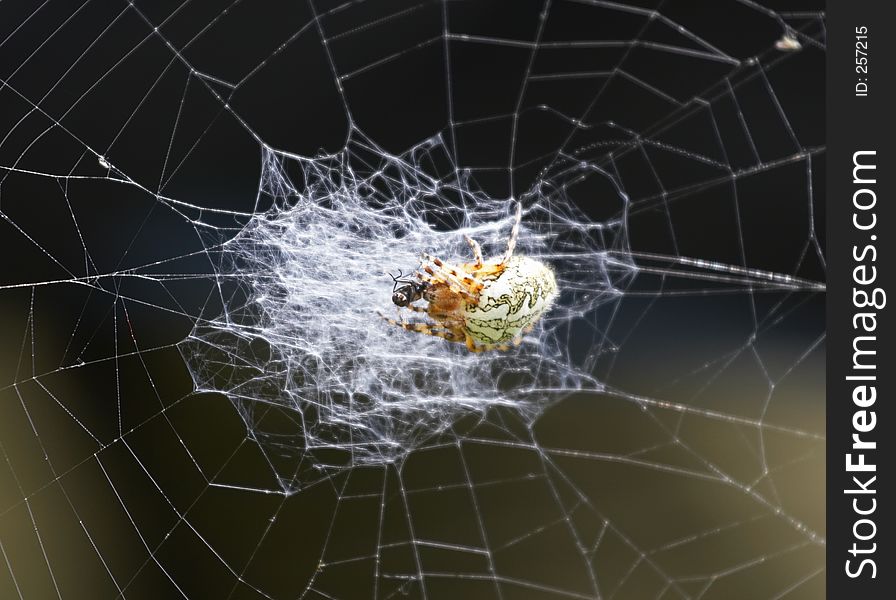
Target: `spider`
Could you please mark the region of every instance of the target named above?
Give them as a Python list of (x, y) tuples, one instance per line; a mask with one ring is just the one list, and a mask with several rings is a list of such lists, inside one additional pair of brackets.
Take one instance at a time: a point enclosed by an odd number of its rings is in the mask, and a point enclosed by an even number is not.
[[(484, 260), (480, 245), (468, 236), (464, 236), (473, 253), (473, 262), (453, 265), (423, 252), (420, 268), (411, 277), (394, 276), (392, 301), (397, 307), (426, 315), (429, 319), (413, 322), (393, 319), (380, 315), (390, 323), (406, 330), (442, 338), (452, 342), (464, 343), (469, 351), (508, 350), (508, 342), (518, 345), (523, 335), (531, 331), (538, 320), (550, 307), (557, 294), (555, 275), (549, 266), (532, 258), (513, 254), (521, 223), (521, 206), (517, 204), (515, 218), (506, 250), (500, 258)], [(414, 304), (421, 300), (427, 303), (422, 306)]]

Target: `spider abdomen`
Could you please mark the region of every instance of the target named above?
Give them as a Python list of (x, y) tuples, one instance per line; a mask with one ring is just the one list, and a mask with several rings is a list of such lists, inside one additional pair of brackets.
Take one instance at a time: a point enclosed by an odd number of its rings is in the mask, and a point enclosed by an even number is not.
[(503, 343), (519, 337), (534, 324), (550, 307), (557, 293), (555, 276), (550, 267), (534, 259), (522, 256), (514, 256), (508, 261), (504, 270), (500, 274), (481, 278), (483, 285), (476, 304), (468, 303), (463, 312), (464, 328), (475, 341), (485, 344)]

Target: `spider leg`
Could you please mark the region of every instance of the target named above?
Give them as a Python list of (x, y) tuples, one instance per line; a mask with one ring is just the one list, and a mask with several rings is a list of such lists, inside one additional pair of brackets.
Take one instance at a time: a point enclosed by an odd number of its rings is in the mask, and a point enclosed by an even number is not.
[[(389, 317), (379, 311), (379, 316), (391, 325), (399, 327), (405, 330), (441, 338), (453, 342), (464, 342), (469, 352), (478, 353), (495, 350), (502, 351), (510, 350), (510, 346), (506, 344), (489, 344), (477, 343), (469, 334), (458, 327), (438, 328), (428, 322), (404, 322)], [(518, 345), (521, 338), (513, 339), (513, 345)], [(425, 312), (423, 308), (416, 311)]]
[(415, 322), (411, 323), (401, 321), (388, 317), (382, 313), (378, 314), (391, 325), (399, 327), (405, 330), (441, 338), (450, 341), (460, 341), (460, 338), (455, 331), (435, 328), (432, 324), (423, 322)]
[(514, 222), (508, 242), (507, 248), (499, 264), (502, 266), (506, 264), (510, 259), (514, 251), (519, 233), (521, 218), (521, 204), (517, 202)]
[(478, 242), (473, 239), (469, 236), (465, 235), (465, 239), (470, 246), (473, 254), (474, 258), (473, 268), (477, 270), (482, 268), (484, 260), (483, 257), (481, 247)]
[(428, 314), (428, 310), (425, 308), (418, 306), (410, 304), (402, 308), (405, 308), (411, 311), (419, 313)]
[(478, 300), (477, 296), (483, 286), (481, 282), (469, 274), (459, 270), (455, 267), (439, 259), (423, 252), (422, 259), (424, 263), (428, 262), (435, 266), (435, 270), (432, 266), (424, 264), (423, 269), (426, 273), (435, 278), (446, 282), (456, 292), (468, 299), (474, 302)]
[(402, 307), (416, 313), (424, 314), (431, 318), (435, 319), (441, 323), (442, 319), (448, 317), (448, 313), (435, 309), (431, 304), (426, 308), (414, 305), (410, 305)]
[(489, 344), (477, 343), (469, 334), (465, 334), (465, 343), (468, 350), (474, 353), (478, 353), (495, 350), (504, 351), (509, 350), (509, 346), (505, 344)]

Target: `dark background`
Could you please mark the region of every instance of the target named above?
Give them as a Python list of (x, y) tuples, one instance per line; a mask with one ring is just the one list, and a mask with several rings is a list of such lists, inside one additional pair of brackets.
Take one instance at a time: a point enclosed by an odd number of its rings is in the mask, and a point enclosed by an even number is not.
[[(348, 470), (289, 496), (219, 486), (274, 490), (278, 483), (226, 397), (195, 393), (176, 345), (189, 333), (210, 292), (209, 233), (233, 235), (247, 219), (214, 210), (257, 212), (261, 144), (302, 155), (340, 151), (354, 127), (389, 152), (400, 153), (437, 133), (480, 188), (494, 197), (520, 196), (542, 175), (559, 173), (558, 150), (606, 169), (630, 198), (628, 243), (634, 251), (695, 257), (824, 281), (824, 268), (814, 250), (811, 224), (824, 222), (824, 31), (813, 2), (639, 2), (737, 60), (726, 62), (658, 49), (670, 46), (706, 51), (660, 18), (588, 2), (368, 2), (221, 2), (2, 3), (0, 22), (0, 274), (0, 597), (36, 598), (392, 598), (562, 598), (817, 598), (823, 594), (824, 512), (823, 294), (800, 292), (725, 293), (733, 286), (643, 274), (622, 301), (600, 313), (618, 350), (600, 359), (594, 373), (623, 394), (574, 394), (553, 405), (534, 426), (524, 449), (501, 446), (515, 415), (498, 413), (457, 425), (466, 443), (415, 454), (399, 467)], [(606, 178), (596, 177), (568, 193), (595, 220), (620, 214)], [(775, 51), (785, 22), (804, 35), (801, 53)], [(687, 406), (695, 412), (639, 407), (632, 394)], [(531, 54), (542, 12), (546, 14), (537, 53)], [(456, 548), (485, 547), (493, 560)], [(647, 44), (572, 44), (617, 40)], [(734, 484), (709, 480), (723, 471)]]

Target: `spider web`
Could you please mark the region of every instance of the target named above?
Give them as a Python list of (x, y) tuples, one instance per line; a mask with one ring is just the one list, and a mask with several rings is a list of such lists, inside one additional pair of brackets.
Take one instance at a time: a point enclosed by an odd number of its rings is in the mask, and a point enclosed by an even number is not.
[[(49, 0), (35, 7), (0, 7), (0, 174), (0, 236), (6, 258), (0, 283), (0, 591), (10, 598), (817, 598), (824, 590), (823, 423), (823, 164), (824, 15), (813, 2), (716, 2), (326, 2), (262, 7), (254, 3), (61, 3)], [(515, 199), (525, 208), (518, 252), (552, 264), (561, 293), (555, 307), (517, 349), (483, 354), (390, 327), (375, 313), (390, 312), (391, 274), (416, 269), (421, 250), (452, 260), (469, 260), (463, 233), (480, 240), (488, 257), (504, 250)]]

